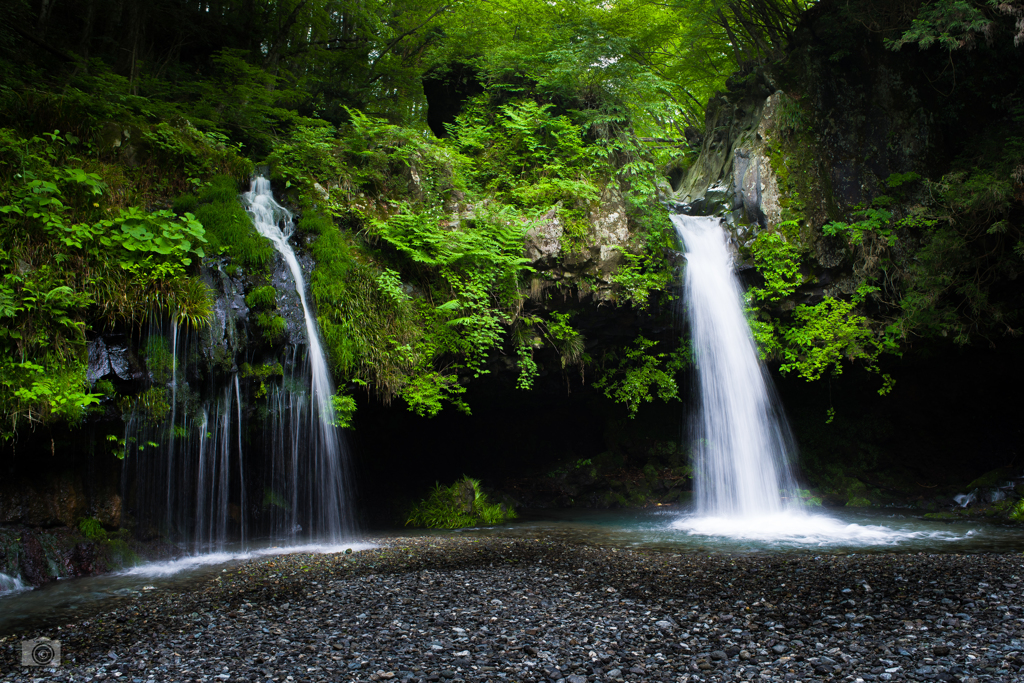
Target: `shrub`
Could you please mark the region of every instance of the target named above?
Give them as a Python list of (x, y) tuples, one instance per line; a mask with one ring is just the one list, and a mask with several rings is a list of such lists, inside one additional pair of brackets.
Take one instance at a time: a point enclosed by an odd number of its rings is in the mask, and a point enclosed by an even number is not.
[(79, 521), (79, 530), (84, 536), (90, 540), (97, 541), (103, 541), (107, 540), (107, 533), (103, 528), (100, 522), (94, 518), (84, 518)]
[(429, 497), (414, 506), (405, 524), (420, 527), (450, 529), (475, 526), (482, 524), (491, 525), (501, 524), (517, 517), (515, 511), (507, 506), (491, 503), (480, 489), (480, 482), (465, 475), (462, 479), (447, 487), (442, 487), (437, 483)]

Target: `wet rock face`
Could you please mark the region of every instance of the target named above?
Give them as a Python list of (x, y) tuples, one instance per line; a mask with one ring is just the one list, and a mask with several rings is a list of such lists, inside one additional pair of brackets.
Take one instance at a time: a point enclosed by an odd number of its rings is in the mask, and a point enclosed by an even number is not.
[(244, 349), (246, 341), (245, 327), (247, 323), (249, 313), (244, 296), (244, 286), (240, 276), (231, 277), (224, 269), (222, 262), (209, 261), (203, 264), (202, 279), (214, 291), (215, 298), (213, 310), (214, 314), (209, 326), (203, 330), (203, 350), (207, 357), (207, 362), (226, 370), (234, 364), (233, 360)]
[(63, 525), (72, 526), (80, 516), (84, 516), (86, 509), (86, 499), (81, 484), (72, 475), (48, 479), (41, 477), (40, 481), (32, 483), (24, 480), (14, 481), (0, 485), (0, 523), (21, 523), (43, 527)]
[(733, 103), (723, 97), (716, 107), (708, 109), (708, 126), (715, 125), (717, 133), (706, 139), (700, 156), (674, 196), (674, 200), (686, 214), (720, 216), (725, 220), (738, 246), (748, 245), (764, 229), (782, 221), (782, 211), (779, 184), (770, 156), (769, 144), (777, 134), (777, 120), (783, 95), (780, 91), (765, 97), (762, 90), (756, 90), (751, 99)]
[(88, 360), (87, 377), (90, 382), (95, 382), (101, 379), (119, 380), (123, 382), (137, 382), (146, 380), (146, 373), (133, 350), (126, 335), (116, 334), (111, 334), (98, 337), (88, 342), (87, 349)]
[(544, 217), (542, 222), (526, 233), (525, 254), (541, 277), (535, 278), (534, 288), (541, 291), (553, 282), (576, 284), (583, 278), (589, 282), (581, 294), (596, 302), (609, 301), (614, 298), (612, 280), (623, 260), (622, 250), (635, 251), (643, 245), (636, 244), (627, 217), (625, 201), (618, 188), (608, 186), (603, 190), (600, 198), (590, 210), (587, 219), (587, 234), (580, 244), (570, 244), (565, 237), (565, 227), (558, 215), (559, 206), (553, 207)]
[(75, 526), (80, 518), (88, 516), (96, 518), (103, 525), (117, 528), (121, 523), (121, 499), (113, 485), (105, 485), (88, 496), (84, 481), (66, 472), (60, 476), (47, 477), (43, 475), (34, 481), (17, 478), (0, 484), (0, 524), (20, 523), (38, 527)]
[(24, 580), (34, 585), (42, 585), (55, 579), (50, 570), (46, 555), (41, 542), (36, 534), (29, 532), (23, 535), (21, 543), (20, 573)]
[[(287, 322), (287, 331), (288, 345), (307, 345), (307, 338), (304, 314), (300, 298), (290, 270), (280, 254), (275, 254), (271, 283), (277, 291), (278, 314), (282, 316)], [(309, 281), (314, 265), (311, 256), (302, 252), (297, 252), (296, 255), (305, 280)], [(307, 290), (307, 301), (311, 307), (313, 304)]]

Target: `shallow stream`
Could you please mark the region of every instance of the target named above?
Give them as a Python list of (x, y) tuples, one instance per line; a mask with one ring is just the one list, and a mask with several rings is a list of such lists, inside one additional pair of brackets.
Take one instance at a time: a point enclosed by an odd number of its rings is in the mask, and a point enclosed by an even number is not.
[[(738, 524), (712, 518), (697, 518), (677, 506), (638, 510), (526, 510), (518, 521), (500, 527), (442, 531), (394, 530), (374, 534), (380, 537), (463, 535), (479, 537), (516, 537), (585, 544), (596, 547), (642, 549), (679, 553), (739, 553), (772, 552), (824, 554), (829, 553), (999, 553), (1024, 551), (1024, 534), (1017, 528), (977, 522), (942, 522), (921, 519), (917, 510), (829, 510), (818, 514), (788, 513)], [(299, 552), (341, 552), (372, 547), (371, 543), (353, 543), (334, 546), (300, 545), (219, 552), (172, 561), (151, 563), (113, 574), (57, 581), (40, 589), (0, 593), (0, 635), (81, 620), (150, 591), (187, 591), (249, 559)]]
[(731, 520), (709, 517), (698, 517), (676, 506), (637, 510), (592, 510), (580, 509), (527, 511), (516, 522), (502, 527), (461, 530), (457, 533), (485, 536), (492, 535), (558, 540), (612, 548), (642, 548), (671, 552), (734, 552), (877, 553), (971, 553), (1024, 551), (1024, 533), (1020, 528), (991, 524), (985, 521), (953, 522), (925, 520), (917, 510), (893, 509), (830, 509), (815, 513), (785, 512), (751, 519)]

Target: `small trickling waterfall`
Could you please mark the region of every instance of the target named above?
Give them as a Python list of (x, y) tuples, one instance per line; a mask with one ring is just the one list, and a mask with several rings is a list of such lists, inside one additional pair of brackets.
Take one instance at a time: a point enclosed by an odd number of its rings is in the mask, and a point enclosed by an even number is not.
[(28, 587), (20, 578), (7, 575), (7, 574), (0, 572), (0, 594), (8, 592), (21, 591)]
[(698, 377), (700, 408), (691, 430), (695, 468), (695, 495), (698, 514), (745, 518), (780, 512), (787, 507), (782, 493), (794, 488), (787, 457), (796, 450), (770, 380), (758, 357), (756, 348), (743, 308), (742, 290), (733, 270), (733, 260), (719, 219), (678, 215), (671, 217), (686, 250), (684, 292)]
[[(292, 448), (291, 479), (303, 481), (303, 485), (292, 489), (292, 519), (296, 525), (300, 518), (308, 519), (314, 533), (325, 538), (339, 540), (352, 531), (345, 509), (347, 499), (344, 455), (339, 430), (334, 424), (334, 409), (331, 399), (335, 392), (316, 321), (306, 299), (306, 283), (302, 276), (302, 269), (288, 240), (292, 233), (292, 213), (276, 202), (267, 179), (261, 176), (253, 180), (252, 189), (241, 197), (258, 232), (272, 242), (287, 264), (292, 275), (306, 321), (306, 336), (309, 347), (309, 362), (311, 385), (311, 408), (302, 418), (309, 425), (307, 451), (303, 455), (296, 446)], [(299, 460), (303, 458), (309, 461), (305, 467)], [(292, 409), (298, 413), (298, 407), (293, 405)]]
[(312, 540), (329, 544), (338, 543), (356, 532), (348, 504), (347, 454), (341, 430), (333, 425), (333, 388), (314, 315), (307, 302), (303, 272), (288, 241), (293, 228), (292, 214), (275, 202), (267, 180), (259, 177), (241, 198), (257, 230), (271, 241), (289, 268), (305, 317), (306, 346), (291, 346), (280, 359), (264, 359), (264, 367), (279, 363), (280, 382), (243, 380), (238, 368), (201, 378), (194, 365), (200, 342), (196, 335), (172, 320), (150, 322), (143, 351), (153, 385), (136, 400), (125, 428), (124, 505), (138, 532), (145, 536), (159, 534), (198, 551), (218, 550), (233, 542), (246, 543), (257, 538)]

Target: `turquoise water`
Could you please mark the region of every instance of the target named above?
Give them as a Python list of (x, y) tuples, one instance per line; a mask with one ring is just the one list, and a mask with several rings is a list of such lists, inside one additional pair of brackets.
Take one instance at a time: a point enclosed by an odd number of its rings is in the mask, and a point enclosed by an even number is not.
[(562, 510), (528, 511), (518, 521), (502, 527), (463, 530), (455, 533), (483, 536), (497, 535), (558, 540), (608, 547), (648, 549), (673, 552), (769, 552), (849, 553), (853, 552), (944, 553), (1024, 552), (1024, 529), (981, 522), (950, 522), (924, 520), (918, 510), (831, 509), (815, 513), (786, 512), (754, 519), (731, 520), (711, 517), (698, 517), (686, 508), (666, 507), (639, 510)]

